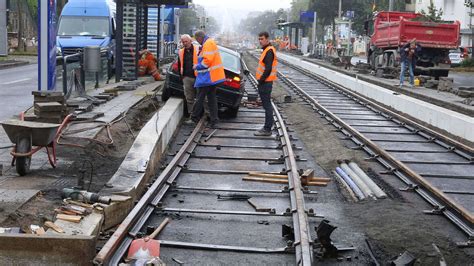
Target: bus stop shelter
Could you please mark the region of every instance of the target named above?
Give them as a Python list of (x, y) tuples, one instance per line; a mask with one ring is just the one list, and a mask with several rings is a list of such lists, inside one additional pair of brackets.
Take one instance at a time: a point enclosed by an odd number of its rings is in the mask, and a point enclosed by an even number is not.
[[(149, 7), (157, 8), (163, 5), (181, 7), (187, 7), (189, 0), (116, 0), (117, 13), (116, 16), (116, 39), (115, 72), (116, 81), (125, 80), (135, 80), (138, 76), (138, 70), (139, 50), (147, 49), (148, 29), (147, 16)], [(157, 40), (160, 40), (160, 28), (158, 26)], [(160, 16), (160, 12), (158, 12), (158, 16)], [(160, 21), (160, 17), (158, 17), (158, 21)], [(161, 41), (158, 41), (159, 46)]]
[(283, 30), (285, 38), (286, 37), (288, 37), (290, 43), (290, 47), (299, 47), (301, 44), (301, 39), (304, 33), (304, 29), (305, 27), (303, 23), (295, 22), (284, 22), (277, 25)]

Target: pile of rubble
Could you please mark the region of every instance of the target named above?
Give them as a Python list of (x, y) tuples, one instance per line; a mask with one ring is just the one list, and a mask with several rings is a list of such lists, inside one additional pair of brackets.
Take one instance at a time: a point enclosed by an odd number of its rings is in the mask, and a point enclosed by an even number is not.
[(454, 80), (450, 77), (440, 77), (439, 80), (435, 80), (433, 77), (421, 75), (417, 77), (420, 81), (420, 86), (424, 86), (426, 88), (435, 89), (439, 91), (443, 91), (450, 92), (461, 97), (465, 98), (467, 99), (462, 102), (469, 105), (473, 105), (472, 97), (474, 99), (474, 87), (460, 87), (456, 88), (453, 86)]

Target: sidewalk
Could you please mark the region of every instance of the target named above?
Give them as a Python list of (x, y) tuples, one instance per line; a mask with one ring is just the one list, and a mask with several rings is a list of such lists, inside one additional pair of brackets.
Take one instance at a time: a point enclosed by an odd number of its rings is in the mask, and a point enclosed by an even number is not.
[(302, 56), (290, 55), (292, 56), (300, 58), (305, 61), (336, 71), (343, 73), (352, 77), (357, 77), (360, 79), (382, 87), (388, 89), (398, 92), (417, 99), (421, 100), (470, 116), (474, 116), (474, 106), (467, 105), (462, 102), (467, 98), (460, 97), (454, 94), (447, 92), (439, 91), (422, 87), (416, 87), (412, 88), (405, 86), (400, 90), (398, 86), (399, 82), (398, 79), (391, 79), (379, 78), (369, 74), (360, 74), (353, 68), (347, 70), (342, 67), (337, 67), (325, 61), (318, 59), (310, 58)]
[(27, 61), (9, 60), (2, 60), (4, 61), (0, 61), (0, 70), (14, 67), (21, 66), (29, 64), (29, 62)]
[(9, 55), (6, 57), (0, 57), (0, 70), (3, 69), (11, 68), (30, 64), (37, 63), (37, 56), (31, 56), (13, 55)]
[[(43, 197), (41, 191), (48, 191), (49, 197), (55, 197), (50, 201), (56, 201), (62, 188), (76, 185), (77, 181), (81, 174), (71, 170), (82, 167), (77, 165), (88, 160), (95, 160), (91, 163), (95, 165), (94, 181), (101, 184), (108, 181), (103, 179), (109, 179), (97, 167), (104, 167), (104, 171), (113, 168), (121, 162), (108, 157), (107, 158), (96, 155), (96, 159), (88, 159), (84, 155), (95, 151), (73, 148), (57, 145), (59, 149), (58, 154), (57, 168), (52, 168), (48, 161), (46, 152), (44, 149), (32, 156), (31, 162), (30, 173), (22, 177), (18, 176), (15, 167), (11, 165), (12, 156), (10, 154), (10, 149), (0, 149), (0, 165), (3, 173), (0, 177), (0, 185), (2, 189), (0, 193), (0, 209), (4, 209), (0, 214), (0, 223), (11, 216), (18, 209), (27, 202), (34, 198)], [(141, 78), (137, 80), (142, 84), (136, 88), (117, 92), (117, 96), (93, 108), (93, 110), (84, 114), (97, 113), (105, 114), (96, 120), (105, 123), (109, 123), (119, 118), (128, 110), (139, 103), (148, 95), (152, 94), (164, 82), (156, 82), (149, 78)], [(118, 83), (111, 84), (99, 89), (90, 92), (91, 96), (97, 95), (102, 91), (129, 84), (132, 82), (123, 81)], [(82, 137), (93, 139), (102, 134), (103, 127), (82, 132)], [(111, 149), (119, 156), (120, 150), (123, 143), (118, 143), (111, 148), (103, 147), (107, 149)], [(0, 129), (0, 139), (10, 142), (4, 131)], [(124, 138), (133, 140), (128, 129), (124, 129), (125, 133)], [(84, 123), (79, 125), (79, 128), (89, 128), (91, 124)], [(68, 130), (77, 129), (78, 125)], [(56, 191), (49, 194), (50, 190)], [(146, 119), (145, 115), (140, 119)], [(135, 121), (129, 121), (130, 125)], [(38, 219), (37, 216), (30, 219)], [(76, 144), (76, 140), (71, 141)], [(36, 209), (35, 211), (43, 212)]]

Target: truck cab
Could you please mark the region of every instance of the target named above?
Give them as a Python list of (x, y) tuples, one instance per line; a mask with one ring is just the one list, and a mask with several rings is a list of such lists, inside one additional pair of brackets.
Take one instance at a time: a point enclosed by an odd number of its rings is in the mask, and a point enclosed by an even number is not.
[(114, 67), (115, 42), (116, 4), (111, 0), (69, 0), (62, 10), (59, 21), (57, 36), (57, 50), (58, 54), (64, 56), (76, 53), (85, 47), (90, 46), (99, 46), (103, 49), (107, 49), (107, 55), (109, 66)]

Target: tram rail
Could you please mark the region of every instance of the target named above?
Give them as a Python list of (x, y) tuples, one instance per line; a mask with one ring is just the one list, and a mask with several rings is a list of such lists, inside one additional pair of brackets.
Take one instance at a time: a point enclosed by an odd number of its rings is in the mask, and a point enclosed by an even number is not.
[[(264, 115), (263, 110), (242, 108), (237, 119), (221, 122), (216, 130), (206, 128), (206, 122), (201, 120), (166, 167), (161, 173), (96, 256), (94, 263), (100, 265), (115, 265), (122, 261), (131, 242), (146, 230), (146, 225), (153, 224), (152, 219), (159, 220), (161, 216), (174, 214), (187, 215), (210, 215), (209, 227), (217, 215), (240, 217), (274, 217), (281, 220), (282, 225), (290, 219), (293, 227), (294, 239), (285, 242), (279, 234), (274, 243), (282, 243), (280, 247), (265, 242), (266, 247), (257, 247), (216, 243), (199, 243), (164, 239), (160, 239), (161, 246), (182, 249), (207, 250), (252, 253), (294, 253), (294, 262), (298, 265), (313, 265), (313, 243), (309, 223), (309, 217), (322, 218), (314, 214), (314, 210), (305, 209), (304, 196), (317, 193), (303, 188), (300, 181), (297, 163), (299, 156), (295, 154), (293, 140), (277, 107), (274, 103), (276, 137), (254, 137), (253, 133), (263, 122)], [(279, 194), (288, 196), (290, 205), (281, 212), (275, 211), (261, 212), (220, 208), (216, 206), (202, 205), (197, 204), (189, 208), (177, 208), (173, 206), (167, 206), (166, 197), (169, 197), (171, 191), (182, 193), (244, 193), (256, 195)], [(260, 184), (246, 182), (243, 189), (230, 186), (215, 187), (205, 178), (226, 175), (242, 176), (250, 171), (265, 171), (281, 169), (275, 162), (286, 166), (280, 173), (288, 176), (288, 185), (281, 189), (268, 189), (276, 187), (268, 185), (264, 187)], [(201, 176), (203, 179), (198, 186), (179, 183), (181, 175)], [(192, 160), (205, 162), (214, 161), (216, 165), (196, 167), (190, 166)], [(255, 90), (257, 82), (253, 76), (249, 76), (245, 83)], [(248, 145), (248, 140), (257, 141), (260, 145)], [(249, 150), (253, 150), (251, 156), (244, 156)], [(259, 243), (258, 235), (252, 243)], [(174, 226), (172, 221), (168, 227)]]
[[(376, 160), (388, 170), (381, 174), (392, 174), (396, 176), (407, 185), (406, 190), (415, 191), (431, 205), (434, 209), (424, 212), (430, 214), (442, 214), (460, 228), (468, 237), (467, 242), (457, 243), (461, 246), (472, 246), (474, 238), (473, 224), (474, 220), (473, 210), (474, 180), (474, 149), (449, 137), (428, 128), (410, 119), (390, 110), (367, 98), (298, 66), (293, 65), (280, 59), (278, 75), (280, 83), (304, 99), (313, 109), (330, 124), (343, 134), (343, 139), (351, 140), (356, 145), (354, 149), (361, 149), (370, 154), (368, 160)], [(255, 60), (257, 55), (251, 54)]]

